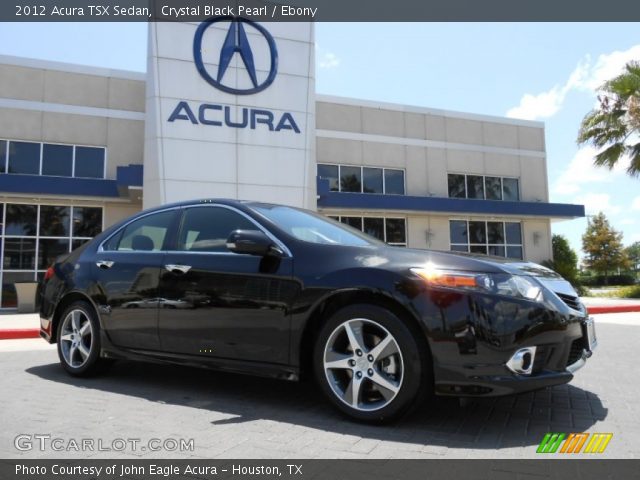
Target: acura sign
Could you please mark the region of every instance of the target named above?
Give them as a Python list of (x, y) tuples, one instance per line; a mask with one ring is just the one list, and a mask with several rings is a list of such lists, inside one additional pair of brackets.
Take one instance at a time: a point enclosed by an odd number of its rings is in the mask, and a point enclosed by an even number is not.
[[(277, 74), (278, 66), (278, 54), (274, 37), (261, 25), (248, 19), (224, 16), (206, 20), (199, 25), (194, 36), (193, 53), (195, 65), (201, 77), (210, 85), (224, 92), (235, 95), (247, 95), (256, 94), (264, 90), (272, 84)], [(204, 103), (192, 107), (186, 100), (178, 102), (168, 119), (169, 122), (184, 120), (201, 125), (256, 129), (258, 125), (263, 125), (270, 131), (278, 132), (284, 130), (300, 133), (300, 129), (291, 113), (287, 112), (280, 114), (264, 109), (256, 109), (242, 108), (237, 118), (233, 118), (231, 107), (224, 105)], [(229, 24), (224, 41), (220, 47), (217, 68), (208, 67), (203, 58), (203, 51), (211, 49), (203, 44), (205, 31), (218, 24)], [(268, 72), (263, 72), (257, 69), (252, 48), (245, 27), (246, 25), (266, 41), (270, 57), (267, 63), (269, 67)], [(229, 81), (228, 68), (237, 54), (250, 80), (251, 86), (247, 88), (241, 88)]]

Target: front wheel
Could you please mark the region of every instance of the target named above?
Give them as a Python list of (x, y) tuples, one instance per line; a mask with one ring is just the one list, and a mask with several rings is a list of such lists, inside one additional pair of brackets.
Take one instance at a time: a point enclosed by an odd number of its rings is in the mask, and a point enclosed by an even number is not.
[(63, 313), (58, 327), (57, 344), (58, 355), (62, 366), (69, 373), (75, 376), (88, 376), (98, 372), (104, 363), (100, 358), (100, 327), (93, 309), (87, 302), (79, 301), (70, 305)]
[(320, 330), (314, 352), (314, 370), (320, 387), (329, 399), (340, 411), (357, 420), (376, 422), (389, 421), (407, 413), (416, 401), (431, 389), (430, 377), (427, 373), (428, 365), (428, 354), (426, 345), (415, 338), (408, 326), (392, 312), (382, 307), (362, 304), (345, 307), (334, 314)]

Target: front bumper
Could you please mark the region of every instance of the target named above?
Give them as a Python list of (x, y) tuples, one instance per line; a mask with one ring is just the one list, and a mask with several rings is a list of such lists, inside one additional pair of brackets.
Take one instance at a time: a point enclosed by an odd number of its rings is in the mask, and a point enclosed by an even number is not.
[[(536, 337), (530, 338), (527, 344), (537, 346), (530, 374), (516, 374), (507, 367), (509, 356), (502, 356), (506, 360), (497, 364), (491, 363), (474, 363), (466, 362), (461, 365), (440, 365), (436, 374), (435, 390), (438, 395), (471, 396), (500, 396), (527, 392), (570, 382), (573, 378), (575, 372), (584, 366), (593, 353), (596, 343), (590, 343), (586, 333), (585, 320), (568, 325), (564, 332), (553, 332), (553, 335), (540, 335), (537, 340), (541, 342), (536, 345)], [(523, 346), (519, 345), (509, 349), (511, 356)]]
[[(584, 309), (577, 303), (578, 309), (570, 307), (553, 295), (541, 302), (535, 302), (494, 295), (482, 295), (456, 291), (434, 291), (426, 291), (426, 302), (419, 305), (433, 359), (435, 392), (440, 395), (471, 396), (496, 396), (520, 393), (566, 383), (572, 380), (574, 373), (583, 366), (591, 355), (594, 347), (588, 341), (585, 324), (589, 320)], [(535, 355), (531, 365), (527, 366), (525, 374), (515, 372), (507, 365), (516, 352), (527, 347), (535, 347)]]

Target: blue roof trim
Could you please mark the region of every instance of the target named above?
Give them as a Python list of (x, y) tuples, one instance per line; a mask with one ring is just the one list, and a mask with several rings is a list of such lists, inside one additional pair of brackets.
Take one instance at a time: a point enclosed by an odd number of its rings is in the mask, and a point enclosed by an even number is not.
[(0, 191), (14, 193), (67, 195), (72, 196), (113, 197), (119, 197), (116, 181), (104, 179), (61, 177), (40, 175), (6, 174), (0, 174)]
[(131, 164), (127, 166), (118, 166), (117, 168), (116, 181), (119, 186), (143, 186), (143, 164)]
[(318, 207), (327, 208), (338, 208), (394, 210), (465, 214), (496, 215), (540, 216), (555, 218), (576, 218), (585, 216), (585, 210), (584, 205), (538, 202), (522, 202), (436, 197), (430, 197), (360, 193), (333, 192), (329, 190), (328, 180), (318, 178)]

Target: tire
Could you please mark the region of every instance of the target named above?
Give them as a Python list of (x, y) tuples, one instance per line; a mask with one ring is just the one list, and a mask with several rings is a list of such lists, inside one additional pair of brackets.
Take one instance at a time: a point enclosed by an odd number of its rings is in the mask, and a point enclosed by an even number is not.
[(319, 331), (313, 354), (313, 366), (316, 380), (324, 394), (338, 410), (355, 420), (373, 423), (384, 423), (398, 418), (406, 414), (428, 394), (432, 393), (432, 367), (427, 342), (412, 332), (409, 326), (390, 310), (371, 304), (357, 304), (340, 309), (329, 318)]
[(70, 374), (74, 376), (90, 376), (101, 372), (107, 364), (100, 356), (100, 326), (94, 310), (87, 301), (76, 301), (67, 307), (60, 318), (57, 331), (57, 347), (59, 359), (63, 368)]

